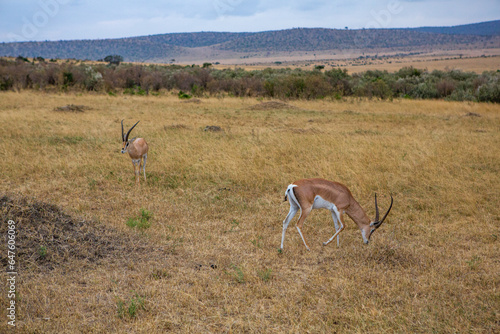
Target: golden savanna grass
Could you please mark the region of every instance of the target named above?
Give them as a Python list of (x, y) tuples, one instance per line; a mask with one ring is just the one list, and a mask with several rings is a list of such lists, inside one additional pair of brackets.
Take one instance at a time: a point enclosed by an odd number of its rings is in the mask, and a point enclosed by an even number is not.
[[(46, 255), (29, 254), (19, 260), (17, 330), (24, 333), (125, 332), (232, 333), (397, 333), (491, 333), (500, 331), (499, 175), (500, 169), (500, 105), (463, 102), (392, 100), (290, 101), (286, 102), (231, 98), (203, 99), (198, 103), (186, 103), (173, 96), (144, 97), (10, 92), (0, 94), (1, 146), (1, 194), (13, 199), (13, 208), (39, 203), (53, 204), (72, 218), (96, 228), (90, 242), (66, 242), (91, 254), (101, 238), (108, 241), (109, 255), (92, 261), (69, 255), (58, 263), (47, 239)], [(378, 192), (380, 209), (385, 212), (392, 193), (395, 204), (385, 224), (373, 235), (370, 245), (364, 245), (357, 227), (348, 217), (338, 245), (321, 246), (335, 231), (329, 212), (317, 210), (308, 217), (303, 230), (312, 251), (307, 252), (292, 222), (286, 236), (284, 253), (278, 253), (283, 221), (290, 206), (282, 201), (287, 184), (305, 177), (321, 177), (345, 183), (370, 216), (374, 215), (373, 194)], [(148, 181), (136, 188), (131, 160), (120, 152), (120, 119), (128, 126), (141, 119), (132, 135), (145, 137), (150, 146), (147, 169)], [(128, 218), (139, 216), (142, 208), (152, 213), (151, 226), (143, 230), (126, 226)], [(1, 284), (1, 329), (6, 332), (6, 284)], [(56, 107), (69, 104), (88, 106), (80, 113), (53, 111)], [(222, 132), (203, 131), (209, 125), (221, 126)], [(18, 223), (20, 247), (24, 244), (21, 219)], [(6, 238), (2, 238), (2, 258), (6, 252)], [(50, 265), (40, 259), (45, 256), (56, 261)], [(64, 229), (64, 223), (55, 224), (53, 228)]]

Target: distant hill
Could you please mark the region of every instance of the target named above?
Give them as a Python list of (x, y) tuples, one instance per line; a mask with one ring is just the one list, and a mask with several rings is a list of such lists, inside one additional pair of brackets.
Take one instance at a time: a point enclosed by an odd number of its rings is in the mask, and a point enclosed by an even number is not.
[(243, 58), (255, 53), (262, 53), (279, 52), (339, 50), (354, 49), (366, 51), (390, 48), (409, 50), (420, 50), (425, 47), (436, 48), (451, 48), (492, 47), (500, 47), (500, 20), (452, 27), (427, 27), (407, 29), (370, 29), (348, 30), (317, 28), (301, 28), (251, 33), (207, 32), (159, 34), (155, 35), (115, 39), (0, 43), (0, 56), (8, 56), (15, 57), (20, 55), (25, 57), (66, 58), (97, 60), (111, 54), (121, 55), (125, 61), (148, 62), (169, 62), (175, 59), (203, 60), (208, 58), (227, 57), (231, 56)]
[(437, 46), (449, 44), (458, 44), (463, 45), (477, 42), (479, 40), (490, 40), (489, 36), (458, 35), (440, 34), (401, 29), (376, 29), (346, 30), (315, 28), (299, 28), (286, 30), (262, 32), (231, 40), (220, 45), (219, 49), (237, 52), (275, 51), (313, 51), (341, 49), (377, 49), (382, 48), (405, 47)]
[(132, 38), (138, 41), (153, 43), (157, 43), (192, 48), (209, 46), (223, 43), (255, 34), (251, 33), (211, 32), (195, 32), (193, 33), (175, 33), (144, 36)]
[(500, 20), (495, 21), (491, 21), (473, 24), (462, 25), (447, 27), (423, 27), (411, 29), (412, 30), (422, 32), (426, 32), (444, 34), (459, 34), (466, 35), (489, 36), (500, 36)]

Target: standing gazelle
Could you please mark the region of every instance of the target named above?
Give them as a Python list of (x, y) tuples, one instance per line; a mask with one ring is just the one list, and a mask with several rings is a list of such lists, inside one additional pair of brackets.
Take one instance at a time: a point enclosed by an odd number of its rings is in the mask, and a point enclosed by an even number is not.
[(134, 168), (135, 176), (136, 180), (136, 184), (140, 183), (140, 178), (141, 160), (143, 160), (142, 168), (144, 173), (144, 178), (146, 182), (146, 172), (145, 172), (147, 157), (148, 149), (148, 145), (146, 141), (142, 138), (135, 138), (129, 139), (129, 135), (134, 128), (139, 122), (135, 123), (128, 131), (126, 135), (124, 134), (123, 121), (122, 119), (121, 123), (122, 135), (122, 140), (123, 144), (121, 153), (125, 154), (127, 151), (132, 161)]
[[(371, 234), (382, 225), (392, 207), (393, 199), (391, 194), (391, 203), (389, 209), (381, 220), (379, 220), (379, 212), (377, 204), (377, 198), (375, 193), (375, 207), (376, 213), (374, 221), (371, 221), (363, 209), (353, 197), (349, 189), (344, 185), (340, 183), (317, 178), (299, 180), (289, 185), (285, 194), (285, 202), (289, 198), (290, 206), (290, 210), (283, 223), (281, 247), (282, 250), (285, 236), (285, 232), (290, 222), (300, 208), (301, 214), (297, 224), (297, 229), (307, 250), (310, 250), (301, 231), (304, 221), (312, 210), (322, 208), (330, 210), (334, 221), (336, 232), (329, 240), (322, 244), (326, 246), (329, 243), (337, 236), (337, 245), (339, 242), (339, 234), (344, 228), (342, 213), (346, 213), (360, 228), (364, 243), (368, 244)], [(340, 229), (337, 223), (340, 222)]]

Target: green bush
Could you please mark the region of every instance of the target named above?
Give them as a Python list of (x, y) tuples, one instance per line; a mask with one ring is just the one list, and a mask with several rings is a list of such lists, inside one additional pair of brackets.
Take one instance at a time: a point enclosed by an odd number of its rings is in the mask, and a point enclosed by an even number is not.
[(179, 91), (178, 95), (179, 99), (190, 99), (192, 96), (186, 93), (185, 94), (182, 90), (180, 91)]
[(64, 63), (28, 62), (21, 56), (14, 60), (0, 58), (0, 91), (18, 88), (43, 90), (55, 86), (65, 90), (81, 90), (106, 92), (121, 92), (132, 95), (147, 95), (150, 91), (159, 92), (160, 90), (177, 91), (179, 99), (188, 99), (193, 96), (222, 95), (245, 97), (267, 97), (283, 99), (320, 99), (328, 97), (336, 99), (348, 96), (388, 99), (395, 97), (419, 99), (442, 99), (462, 101), (500, 102), (500, 72), (491, 71), (480, 74), (456, 70), (446, 71), (434, 70), (430, 72), (412, 67), (405, 67), (392, 74), (386, 71), (373, 70), (349, 75), (346, 69), (335, 69), (325, 70), (320, 66), (312, 70), (281, 68), (271, 68), (249, 71), (239, 68), (215, 69), (207, 63), (202, 67), (198, 66), (115, 64), (111, 66), (68, 61)]

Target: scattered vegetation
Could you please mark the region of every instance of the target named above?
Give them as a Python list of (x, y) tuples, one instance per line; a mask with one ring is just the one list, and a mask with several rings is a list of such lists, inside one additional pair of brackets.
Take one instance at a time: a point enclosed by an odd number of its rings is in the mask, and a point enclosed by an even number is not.
[(446, 71), (428, 71), (409, 67), (403, 68), (394, 73), (374, 70), (349, 75), (345, 69), (333, 69), (324, 71), (322, 66), (317, 66), (315, 70), (288, 69), (270, 69), (246, 71), (242, 69), (215, 69), (205, 64), (204, 67), (171, 65), (142, 65), (124, 64), (109, 66), (103, 64), (91, 65), (87, 64), (34, 62), (0, 59), (0, 91), (24, 89), (49, 90), (97, 91), (110, 93), (121, 92), (132, 95), (146, 95), (163, 91), (178, 91), (179, 99), (189, 99), (193, 97), (224, 95), (242, 97), (260, 97), (286, 99), (322, 99), (327, 98), (338, 99), (351, 96), (384, 99), (399, 98), (422, 99), (443, 99), (459, 101), (500, 102), (500, 71), (488, 71), (481, 74), (456, 70)]

